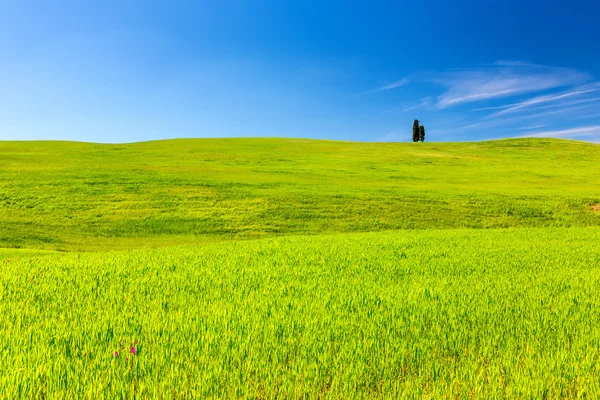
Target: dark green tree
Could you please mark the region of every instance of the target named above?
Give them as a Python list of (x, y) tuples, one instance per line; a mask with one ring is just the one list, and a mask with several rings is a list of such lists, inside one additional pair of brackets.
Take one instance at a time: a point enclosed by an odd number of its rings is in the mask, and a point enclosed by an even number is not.
[(413, 142), (418, 142), (419, 140), (419, 121), (416, 119), (415, 119), (413, 124), (413, 128), (412, 135)]
[(419, 126), (419, 140), (420, 142), (424, 142), (425, 138), (425, 129), (423, 125)]

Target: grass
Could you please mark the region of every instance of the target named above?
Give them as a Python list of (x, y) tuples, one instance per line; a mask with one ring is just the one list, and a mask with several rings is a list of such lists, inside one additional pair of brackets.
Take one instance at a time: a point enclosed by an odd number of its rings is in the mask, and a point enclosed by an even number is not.
[(217, 240), (247, 239), (285, 235), (418, 229), (600, 226), (600, 216), (589, 208), (600, 202), (599, 184), (600, 146), (591, 144), (560, 140), (527, 139), (469, 143), (361, 143), (276, 139), (214, 139), (161, 141), (121, 145), (57, 142), (0, 142), (0, 246), (74, 251), (135, 248), (196, 243)]
[(600, 398), (600, 214), (594, 209), (600, 202), (600, 146), (572, 141), (528, 139), (473, 143), (377, 144), (275, 139), (170, 140), (114, 146), (63, 142), (0, 142), (0, 399), (252, 398), (565, 399)]
[[(292, 237), (121, 252), (46, 255), (4, 262), (0, 274), (0, 364), (2, 369), (0, 391), (1, 398), (88, 398), (93, 399), (148, 398), (422, 398), (438, 399), (596, 398), (600, 397), (600, 228), (529, 228), (505, 230), (444, 230), (343, 234), (316, 237)], [(138, 354), (127, 354), (133, 344)]]

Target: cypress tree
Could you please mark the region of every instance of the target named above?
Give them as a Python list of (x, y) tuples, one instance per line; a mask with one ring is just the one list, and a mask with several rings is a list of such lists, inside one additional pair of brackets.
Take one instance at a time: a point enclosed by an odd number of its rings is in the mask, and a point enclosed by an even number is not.
[(421, 125), (419, 128), (419, 140), (420, 142), (424, 142), (425, 138), (425, 130), (424, 126)]
[(416, 119), (415, 118), (413, 125), (413, 129), (412, 136), (413, 142), (418, 142), (419, 138), (419, 121)]

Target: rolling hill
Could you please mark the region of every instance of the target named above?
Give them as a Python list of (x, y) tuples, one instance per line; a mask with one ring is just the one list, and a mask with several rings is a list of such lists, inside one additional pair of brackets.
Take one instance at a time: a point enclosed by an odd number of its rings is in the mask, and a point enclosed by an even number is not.
[(0, 142), (0, 247), (58, 250), (101, 250), (188, 244), (217, 240), (246, 239), (271, 236), (418, 229), (600, 226), (600, 216), (591, 208), (600, 202), (600, 146), (582, 142), (546, 139), (521, 139), (466, 143), (362, 143), (285, 139), (183, 139), (117, 145), (67, 142)]
[(257, 398), (430, 398), (434, 399), (599, 398), (600, 288), (600, 145), (564, 140), (521, 139), (470, 143), (358, 143), (285, 139), (213, 139), (160, 141), (118, 145), (59, 142), (0, 142), (0, 395), (0, 399)]

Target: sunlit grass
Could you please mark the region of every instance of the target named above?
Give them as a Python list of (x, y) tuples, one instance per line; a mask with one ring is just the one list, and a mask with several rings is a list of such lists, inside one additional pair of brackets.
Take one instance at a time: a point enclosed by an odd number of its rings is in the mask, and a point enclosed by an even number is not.
[(116, 145), (57, 142), (0, 142), (0, 399), (263, 398), (557, 399), (600, 398), (600, 214), (600, 146), (570, 141), (528, 139), (473, 143), (357, 143), (275, 139), (226, 139), (218, 140), (183, 140)]
[(420, 231), (297, 237), (122, 252), (28, 256), (2, 261), (0, 272), (0, 397), (7, 398), (188, 398), (482, 398), (598, 398), (600, 392), (600, 232), (599, 228)]
[(567, 226), (596, 226), (600, 224), (600, 214), (591, 212), (590, 205), (600, 203), (600, 146), (587, 143), (561, 140), (527, 139), (472, 143), (360, 143), (274, 139), (216, 139), (212, 140), (182, 140), (113, 145), (60, 142), (0, 142), (0, 247), (26, 247), (66, 250), (104, 250), (186, 244), (217, 240), (246, 239), (294, 234), (312, 234), (434, 228), (485, 228)]

